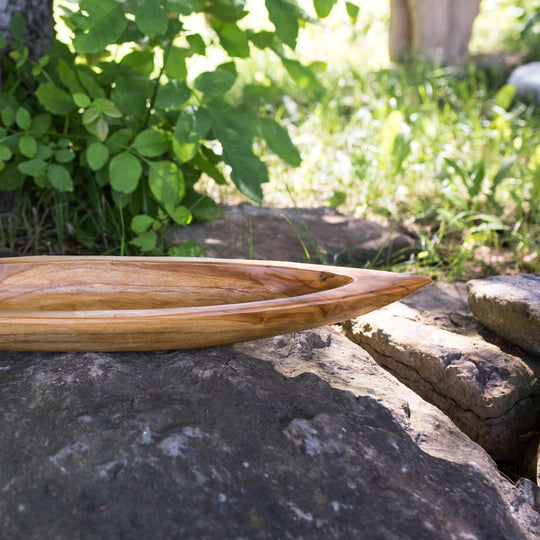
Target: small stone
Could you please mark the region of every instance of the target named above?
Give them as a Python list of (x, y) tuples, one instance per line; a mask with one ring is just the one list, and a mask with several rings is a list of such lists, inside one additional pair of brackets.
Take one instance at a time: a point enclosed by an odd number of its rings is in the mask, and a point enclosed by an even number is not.
[(468, 301), (472, 311), (482, 324), (504, 339), (535, 355), (540, 356), (540, 277), (529, 274), (521, 274), (514, 276), (497, 276), (469, 281), (467, 285), (468, 293)]
[(532, 62), (518, 67), (512, 72), (507, 82), (515, 86), (517, 95), (526, 99), (532, 99), (536, 101), (536, 103), (540, 104), (540, 62)]

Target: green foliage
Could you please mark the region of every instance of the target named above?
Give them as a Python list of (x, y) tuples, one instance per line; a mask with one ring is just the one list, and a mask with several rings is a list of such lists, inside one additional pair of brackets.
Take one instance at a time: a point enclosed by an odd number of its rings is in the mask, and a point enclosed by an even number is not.
[[(457, 277), (467, 277), (474, 273), (513, 271), (537, 272), (539, 268), (540, 226), (540, 108), (516, 100), (513, 87), (505, 86), (505, 77), (493, 82), (492, 73), (470, 64), (459, 75), (454, 69), (416, 63), (387, 69), (372, 70), (361, 65), (334, 67), (324, 79), (328, 92), (316, 105), (305, 99), (304, 92), (287, 87), (289, 100), (293, 100), (296, 116), (295, 136), (303, 158), (301, 166), (294, 170), (287, 169), (277, 160), (272, 160), (270, 174), (283, 179), (267, 196), (278, 202), (289, 196), (289, 189), (302, 206), (317, 206), (326, 203), (345, 213), (383, 221), (390, 225), (404, 224), (418, 236), (421, 250), (405, 264), (395, 269), (417, 270), (419, 266)], [(287, 85), (287, 81), (269, 80), (268, 87), (279, 96), (279, 85)]]
[[(273, 31), (256, 32), (244, 26), (245, 0), (126, 0), (83, 0), (64, 12), (62, 19), (73, 35), (68, 46), (56, 41), (47, 56), (33, 62), (25, 39), (26, 23), (21, 15), (13, 17), (9, 35), (3, 36), (1, 45), (9, 44), (10, 50), (2, 62), (3, 84), (0, 90), (0, 190), (20, 190), (36, 201), (60, 198), (63, 210), (56, 213), (56, 229), (62, 239), (67, 235), (91, 249), (111, 252), (128, 249), (153, 254), (161, 253), (165, 247), (163, 230), (169, 223), (187, 225), (193, 221), (213, 219), (220, 213), (217, 204), (208, 196), (197, 193), (197, 184), (203, 175), (222, 185), (229, 177), (240, 192), (255, 202), (262, 202), (262, 185), (269, 180), (267, 166), (255, 152), (261, 140), (289, 165), (300, 166), (301, 158), (286, 130), (259, 104), (235, 101), (231, 91), (237, 82), (237, 61), (249, 57), (253, 47), (270, 50), (277, 55), (294, 80), (304, 88), (318, 87), (314, 72), (292, 56), (300, 28), (310, 19), (293, 0), (265, 0)], [(218, 48), (228, 61), (201, 73), (197, 71), (197, 56), (215, 57)], [(183, 18), (196, 14), (203, 15), (209, 30), (195, 34)], [(314, 1), (318, 16), (326, 17), (336, 1)]]

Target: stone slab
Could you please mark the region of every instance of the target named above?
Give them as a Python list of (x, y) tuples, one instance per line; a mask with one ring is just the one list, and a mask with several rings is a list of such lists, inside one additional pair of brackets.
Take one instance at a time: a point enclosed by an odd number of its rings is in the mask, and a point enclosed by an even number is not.
[(5, 539), (177, 538), (234, 539), (239, 538), (370, 538), (379, 539), (458, 538), (525, 539), (540, 536), (537, 491), (531, 483), (516, 487), (499, 474), (492, 460), (445, 416), (382, 370), (366, 353), (341, 336), (324, 329), (248, 343), (190, 351), (139, 353), (1, 353), (0, 360), (0, 529)]
[(540, 423), (540, 365), (516, 351), (504, 350), (498, 344), (487, 341), (464, 300), (464, 285), (436, 284), (410, 296), (403, 302), (398, 302), (345, 324), (346, 333), (355, 342), (367, 350), (376, 360), (424, 398), (440, 408), (450, 416), (463, 431), (480, 444), (497, 460), (513, 460), (520, 455), (523, 437), (539, 429)]

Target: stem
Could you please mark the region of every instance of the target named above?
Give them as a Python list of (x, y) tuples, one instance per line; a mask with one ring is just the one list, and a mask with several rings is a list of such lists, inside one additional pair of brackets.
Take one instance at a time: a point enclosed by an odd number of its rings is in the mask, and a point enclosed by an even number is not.
[(159, 73), (155, 80), (155, 84), (148, 109), (147, 110), (146, 117), (141, 131), (147, 129), (150, 121), (151, 113), (155, 103), (160, 86), (160, 82), (161, 78), (165, 71), (166, 64), (170, 51), (172, 47), (173, 40), (171, 39), (167, 44), (164, 50), (163, 59), (163, 63)]
[(123, 256), (125, 255), (125, 225), (123, 213), (123, 208), (119, 208), (120, 213), (120, 217), (122, 232), (121, 238), (120, 255)]

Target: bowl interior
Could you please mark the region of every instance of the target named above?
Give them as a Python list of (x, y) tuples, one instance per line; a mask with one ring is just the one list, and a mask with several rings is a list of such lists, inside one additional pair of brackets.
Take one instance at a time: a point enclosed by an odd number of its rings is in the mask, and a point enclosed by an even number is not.
[(83, 260), (77, 261), (65, 261), (0, 264), (0, 311), (73, 311), (178, 308), (252, 302), (299, 296), (336, 288), (351, 282), (351, 277), (317, 269), (284, 268), (262, 265), (247, 265), (218, 262), (110, 261)]

